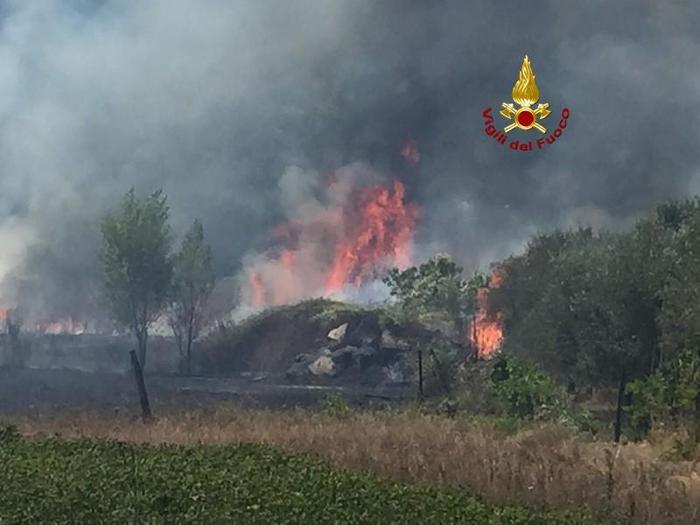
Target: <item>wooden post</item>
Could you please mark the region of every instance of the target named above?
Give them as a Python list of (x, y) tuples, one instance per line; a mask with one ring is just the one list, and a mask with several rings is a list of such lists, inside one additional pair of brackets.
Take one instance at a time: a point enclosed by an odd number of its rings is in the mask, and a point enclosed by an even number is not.
[(614, 442), (619, 443), (621, 435), (622, 417), (623, 410), (624, 396), (626, 385), (626, 371), (623, 365), (621, 372), (620, 382), (619, 384), (614, 431)]
[(423, 388), (423, 367), (422, 352), (419, 348), (418, 353), (418, 402), (422, 402), (424, 397)]
[(696, 444), (700, 443), (700, 389), (696, 394), (694, 401), (694, 441)]
[(131, 350), (130, 353), (131, 361), (139, 395), (142, 412), (142, 418), (144, 422), (149, 422), (152, 417), (151, 411), (141, 366), (135, 350)]

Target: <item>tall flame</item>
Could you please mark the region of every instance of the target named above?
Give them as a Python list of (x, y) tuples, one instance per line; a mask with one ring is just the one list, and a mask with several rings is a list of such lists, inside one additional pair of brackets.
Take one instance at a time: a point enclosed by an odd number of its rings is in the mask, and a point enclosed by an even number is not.
[[(398, 180), (388, 184), (374, 184), (360, 188), (336, 178), (330, 178), (328, 187), (329, 205), (322, 207), (312, 207), (273, 232), (283, 243), (284, 248), (275, 250), (275, 255), (263, 254), (253, 259), (246, 268), (243, 295), (244, 305), (263, 306), (287, 304), (311, 297), (342, 292), (346, 286), (359, 287), (378, 278), (385, 269), (392, 266), (404, 268), (410, 265), (413, 236), (419, 210), (416, 205), (405, 201), (405, 186)], [(341, 185), (349, 189), (341, 191)]]
[(410, 247), (418, 212), (416, 205), (404, 204), (405, 186), (397, 180), (392, 187), (374, 186), (364, 189), (360, 197), (360, 215), (358, 223), (337, 246), (332, 266), (327, 278), (326, 287), (328, 291), (339, 291), (347, 282), (358, 286), (371, 274), (373, 267), (387, 258), (400, 268), (406, 268), (410, 262)]
[(489, 287), (479, 289), (477, 293), (477, 311), (472, 321), (469, 332), (469, 339), (475, 351), (475, 355), (479, 357), (483, 357), (491, 355), (500, 348), (503, 338), (503, 318), (500, 311), (493, 315), (489, 315), (488, 308), (488, 297), (490, 289), (498, 288), (502, 284), (503, 276), (500, 270), (496, 269), (493, 273), (490, 280)]
[(532, 69), (528, 56), (525, 54), (522, 64), (518, 79), (514, 85), (512, 92), (512, 97), (515, 102), (524, 107), (528, 107), (537, 102), (540, 96), (536, 81), (536, 77)]

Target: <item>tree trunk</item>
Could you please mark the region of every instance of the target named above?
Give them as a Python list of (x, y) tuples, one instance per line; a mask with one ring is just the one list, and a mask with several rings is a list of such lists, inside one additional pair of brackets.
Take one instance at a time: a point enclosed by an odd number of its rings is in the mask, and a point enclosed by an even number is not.
[(620, 382), (619, 383), (617, 401), (616, 413), (614, 431), (614, 442), (619, 443), (621, 435), (622, 418), (624, 398), (624, 394), (626, 386), (626, 371), (624, 365), (621, 370)]
[(143, 376), (142, 368), (137, 357), (136, 352), (132, 350), (130, 353), (131, 361), (137, 386), (142, 412), (142, 420), (145, 422), (149, 422), (152, 416), (146, 388)]
[(189, 377), (192, 374), (191, 369), (191, 352), (193, 336), (192, 324), (190, 324), (188, 331), (186, 349), (186, 373)]
[(695, 396), (694, 405), (694, 441), (696, 444), (700, 443), (700, 391), (699, 389)]
[(191, 374), (191, 354), (192, 344), (194, 336), (195, 330), (196, 314), (195, 309), (196, 307), (193, 300), (190, 304), (187, 319), (186, 351), (186, 372), (189, 377)]
[(697, 390), (694, 401), (694, 440), (696, 444), (700, 443), (700, 387), (699, 383), (700, 375), (700, 370), (698, 370), (698, 365), (696, 360), (694, 376)]
[(147, 346), (147, 342), (148, 334), (146, 328), (136, 331), (136, 335), (138, 344), (138, 354), (139, 362), (143, 370), (146, 366)]

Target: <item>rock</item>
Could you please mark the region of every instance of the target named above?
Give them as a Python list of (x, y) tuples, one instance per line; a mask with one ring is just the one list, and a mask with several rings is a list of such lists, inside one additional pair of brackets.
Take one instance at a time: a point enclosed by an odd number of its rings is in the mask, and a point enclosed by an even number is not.
[(285, 373), (285, 377), (289, 380), (295, 382), (301, 382), (309, 377), (309, 362), (303, 361), (298, 361), (292, 364)]
[(382, 348), (399, 350), (403, 351), (407, 351), (411, 349), (410, 345), (407, 341), (394, 337), (388, 330), (383, 330), (381, 336), (381, 343)]
[(329, 339), (339, 342), (342, 342), (345, 338), (348, 327), (348, 323), (345, 323), (329, 331), (328, 336)]
[(349, 368), (353, 366), (354, 359), (353, 357), (358, 348), (351, 346), (346, 346), (341, 348), (337, 349), (332, 352), (331, 356), (336, 366), (336, 370), (343, 370)]
[(367, 315), (361, 319), (358, 325), (353, 329), (348, 332), (345, 342), (350, 345), (358, 347), (369, 346), (378, 347), (381, 339), (382, 330), (381, 329), (378, 318), (374, 315)]
[(332, 377), (336, 375), (336, 370), (335, 365), (332, 358), (323, 354), (322, 356), (318, 357), (314, 362), (308, 365), (308, 369), (313, 375), (318, 376), (328, 376)]
[(354, 365), (357, 369), (362, 370), (369, 368), (371, 365), (375, 364), (375, 358), (377, 353), (374, 348), (368, 346), (364, 346), (356, 350), (353, 354), (353, 361)]
[(377, 351), (373, 348), (368, 346), (364, 346), (360, 348), (353, 346), (345, 346), (332, 352), (331, 356), (333, 361), (336, 365), (336, 371), (340, 371), (352, 368), (352, 369), (363, 370), (376, 363), (377, 359)]

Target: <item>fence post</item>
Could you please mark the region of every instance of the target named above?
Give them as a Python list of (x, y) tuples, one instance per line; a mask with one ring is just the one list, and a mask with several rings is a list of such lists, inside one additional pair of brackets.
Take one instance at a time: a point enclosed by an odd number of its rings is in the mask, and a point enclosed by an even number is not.
[(424, 396), (423, 387), (423, 367), (422, 350), (418, 349), (418, 400), (420, 404), (423, 400)]

